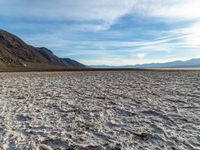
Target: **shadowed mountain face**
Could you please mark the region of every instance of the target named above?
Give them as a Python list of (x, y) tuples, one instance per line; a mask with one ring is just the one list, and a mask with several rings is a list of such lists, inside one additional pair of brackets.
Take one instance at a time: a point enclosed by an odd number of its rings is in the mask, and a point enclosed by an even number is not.
[(73, 68), (75, 67), (80, 68), (85, 68), (86, 66), (76, 61), (69, 58), (62, 58), (62, 60), (66, 66), (69, 66)]
[(51, 69), (56, 69), (77, 68), (84, 68), (85, 66), (73, 60), (69, 59), (62, 59), (54, 55), (51, 51), (44, 47), (40, 48), (34, 47), (27, 44), (21, 40), (21, 39), (14, 35), (5, 31), (0, 29), (0, 68), (8, 68), (19, 67), (24, 68)]

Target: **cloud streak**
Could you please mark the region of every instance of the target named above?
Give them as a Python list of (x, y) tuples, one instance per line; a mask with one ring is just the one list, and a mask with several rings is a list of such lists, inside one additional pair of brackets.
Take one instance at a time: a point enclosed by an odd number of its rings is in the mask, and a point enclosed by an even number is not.
[(38, 0), (33, 1), (21, 0), (0, 0), (0, 12), (1, 22), (0, 27), (4, 28), (22, 37), (27, 42), (36, 46), (45, 46), (54, 50), (55, 53), (62, 57), (71, 57), (89, 64), (98, 64), (102, 63), (115, 64), (119, 63), (123, 65), (157, 61), (181, 59), (185, 59), (200, 55), (199, 49), (200, 47), (200, 1), (198, 0), (137, 0), (80, 0), (48, 0), (44, 1)]
[(102, 1), (96, 0), (93, 1), (89, 0), (53, 0), (40, 1), (38, 0), (33, 1), (21, 0), (15, 0), (9, 1), (5, 0), (1, 0), (0, 2), (0, 6), (4, 6), (0, 8), (0, 14), (5, 16), (18, 18), (19, 17), (25, 18), (44, 19), (62, 21), (68, 20), (89, 21), (99, 21), (98, 24), (100, 24), (105, 27), (98, 27), (96, 24), (96, 28), (103, 29), (107, 26), (111, 25), (119, 18), (129, 13), (133, 7), (136, 2), (135, 0), (128, 0), (124, 1), (118, 0), (100, 0)]
[(5, 0), (1, 0), (0, 3), (1, 8), (0, 10), (0, 14), (6, 16), (11, 17), (15, 17), (22, 18), (20, 17), (29, 18), (41, 19), (60, 20), (85, 20), (89, 21), (94, 20), (101, 20), (106, 23), (111, 24), (121, 17), (126, 16), (124, 15), (130, 14), (134, 15), (135, 14), (140, 15), (158, 17), (165, 18), (172, 18), (180, 20), (192, 19), (196, 19), (200, 18), (200, 10), (199, 8), (200, 4), (200, 0), (165, 0), (167, 1), (159, 0), (124, 0), (126, 1), (118, 0), (92, 0), (94, 1), (88, 0), (48, 0), (44, 1), (38, 0), (33, 1), (21, 0), (15, 0), (9, 1)]

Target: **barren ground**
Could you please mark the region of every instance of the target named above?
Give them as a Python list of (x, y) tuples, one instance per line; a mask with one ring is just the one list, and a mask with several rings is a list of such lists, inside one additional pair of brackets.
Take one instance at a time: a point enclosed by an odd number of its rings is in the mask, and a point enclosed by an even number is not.
[(137, 72), (119, 71), (117, 72), (67, 72), (41, 73), (0, 73), (0, 149), (5, 150), (18, 150), (28, 149), (39, 150), (64, 149), (91, 150), (112, 149), (139, 150), (148, 149), (163, 150), (167, 149), (178, 150), (200, 150), (200, 71), (172, 72)]

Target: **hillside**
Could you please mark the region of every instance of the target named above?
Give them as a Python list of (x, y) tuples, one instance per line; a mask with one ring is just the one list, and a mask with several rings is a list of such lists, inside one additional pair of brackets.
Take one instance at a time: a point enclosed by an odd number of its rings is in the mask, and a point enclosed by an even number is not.
[(25, 68), (34, 69), (57, 69), (78, 68), (82, 68), (86, 67), (82, 64), (68, 58), (66, 59), (62, 59), (54, 55), (52, 51), (46, 48), (42, 47), (40, 48), (32, 46), (27, 44), (22, 40), (18, 37), (6, 31), (0, 29), (0, 69), (13, 68), (22, 68), (27, 69)]

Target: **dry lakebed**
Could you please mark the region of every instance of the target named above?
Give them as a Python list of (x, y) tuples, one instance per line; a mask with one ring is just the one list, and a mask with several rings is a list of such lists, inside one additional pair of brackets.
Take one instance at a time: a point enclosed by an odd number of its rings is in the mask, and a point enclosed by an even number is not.
[(15, 73), (0, 73), (0, 149), (5, 150), (66, 150), (167, 150), (200, 150), (200, 71), (113, 71), (99, 71), (80, 72), (37, 72)]

